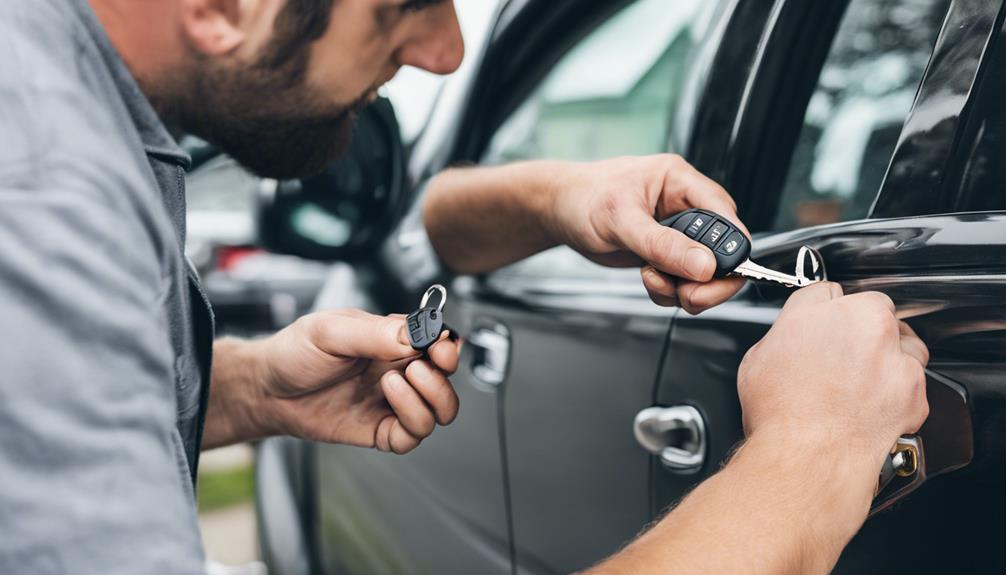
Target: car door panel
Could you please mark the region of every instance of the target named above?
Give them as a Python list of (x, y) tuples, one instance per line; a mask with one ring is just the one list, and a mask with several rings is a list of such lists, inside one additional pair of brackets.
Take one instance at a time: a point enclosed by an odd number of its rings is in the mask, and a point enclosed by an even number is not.
[[(832, 280), (839, 281), (848, 293), (872, 289), (888, 294), (896, 303), (899, 315), (915, 329), (931, 349), (929, 376), (931, 416), (921, 431), (925, 445), (931, 442), (938, 465), (931, 479), (893, 508), (871, 519), (847, 549), (835, 573), (929, 571), (937, 567), (951, 569), (963, 552), (983, 567), (1004, 564), (987, 531), (995, 526), (1006, 500), (987, 478), (1000, 477), (1006, 466), (1006, 451), (1002, 451), (1006, 380), (1006, 214), (965, 214), (856, 222), (756, 238), (753, 258), (783, 270), (801, 244), (820, 249)], [(697, 405), (709, 418), (710, 474), (742, 435), (735, 371), (747, 349), (769, 329), (788, 292), (785, 288), (763, 285), (749, 287), (730, 303), (698, 317), (682, 313), (675, 321), (657, 395), (658, 405), (687, 404)], [(657, 508), (673, 503), (693, 482), (659, 468), (656, 473)], [(959, 386), (961, 395), (946, 390)]]
[(594, 282), (551, 284), (498, 276), (469, 288), (454, 289), (456, 299), (471, 300), (472, 321), (504, 324), (511, 338), (509, 373), (503, 386), (506, 426), (506, 460), (518, 570), (525, 573), (563, 573), (582, 569), (609, 555), (634, 536), (650, 519), (650, 463), (648, 455), (639, 449), (633, 437), (632, 421), (637, 413), (652, 404), (655, 378), (674, 311), (652, 304), (639, 285), (620, 290)]

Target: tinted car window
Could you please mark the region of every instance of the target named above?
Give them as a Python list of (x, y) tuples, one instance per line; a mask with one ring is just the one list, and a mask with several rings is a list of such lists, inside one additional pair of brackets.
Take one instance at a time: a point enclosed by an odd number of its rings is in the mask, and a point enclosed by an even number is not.
[(773, 230), (781, 231), (862, 218), (867, 215), (882, 183), (906, 118), (909, 113), (950, 4), (949, 0), (851, 0), (836, 35), (805, 114), (804, 125), (794, 151)]
[(969, 128), (966, 140), (960, 147), (967, 152), (962, 164), (963, 172), (958, 193), (952, 211), (1006, 211), (1006, 103), (1006, 49), (1000, 44), (984, 67), (985, 73), (974, 108), (974, 126)]
[[(491, 139), (481, 164), (499, 164), (522, 160), (551, 159), (590, 161), (625, 155), (643, 155), (667, 152), (672, 114), (682, 88), (690, 57), (713, 13), (716, 3), (702, 0), (680, 0), (669, 6), (666, 0), (637, 0), (589, 34), (561, 58), (551, 71), (516, 111), (504, 122)], [(505, 269), (499, 273), (541, 277), (638, 278), (638, 272), (627, 273), (595, 266), (568, 248), (558, 248)]]

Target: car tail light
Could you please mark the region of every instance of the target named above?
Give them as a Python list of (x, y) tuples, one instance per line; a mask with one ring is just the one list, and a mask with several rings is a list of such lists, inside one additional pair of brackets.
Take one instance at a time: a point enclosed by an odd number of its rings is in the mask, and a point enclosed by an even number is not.
[(265, 252), (260, 248), (249, 246), (220, 246), (217, 250), (216, 264), (215, 269), (218, 271), (227, 272), (231, 271), (243, 260), (250, 256)]

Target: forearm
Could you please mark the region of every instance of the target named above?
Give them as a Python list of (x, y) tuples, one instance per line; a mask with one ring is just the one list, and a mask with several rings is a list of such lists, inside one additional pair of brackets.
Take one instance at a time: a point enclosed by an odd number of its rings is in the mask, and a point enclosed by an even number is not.
[(269, 434), (267, 425), (257, 417), (263, 400), (262, 387), (259, 383), (262, 377), (261, 347), (262, 341), (250, 341), (231, 338), (220, 338), (214, 344), (214, 356), (207, 412), (202, 444), (204, 450), (261, 438)]
[(559, 183), (571, 164), (559, 162), (534, 162), (487, 168), (462, 168), (445, 171), (432, 181), (423, 208), (423, 218), (430, 240), (441, 259), (453, 270), (460, 273), (478, 273), (498, 268), (559, 244), (549, 220)]
[(872, 495), (871, 481), (873, 462), (829, 459), (829, 452), (818, 447), (799, 450), (782, 448), (790, 443), (771, 437), (751, 437), (722, 471), (695, 489), (677, 508), (621, 553), (593, 570), (591, 574), (707, 573), (827, 573), (834, 565), (844, 547), (865, 520)]

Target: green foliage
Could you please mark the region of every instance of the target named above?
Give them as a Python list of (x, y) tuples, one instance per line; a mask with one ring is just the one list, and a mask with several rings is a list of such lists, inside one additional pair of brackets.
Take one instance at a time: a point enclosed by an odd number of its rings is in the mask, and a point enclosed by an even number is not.
[(198, 508), (200, 512), (204, 512), (229, 507), (251, 501), (254, 496), (254, 466), (248, 465), (237, 468), (210, 472), (200, 473), (197, 490)]

